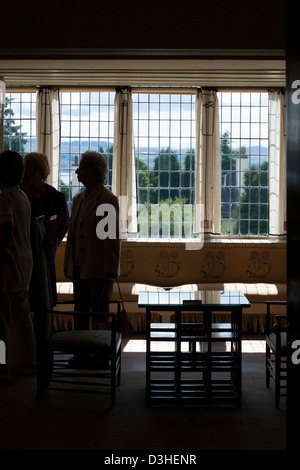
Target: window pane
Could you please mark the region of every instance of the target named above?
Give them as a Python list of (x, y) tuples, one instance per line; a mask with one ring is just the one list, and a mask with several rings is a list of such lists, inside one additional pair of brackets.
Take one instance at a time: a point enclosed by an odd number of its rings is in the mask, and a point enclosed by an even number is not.
[(222, 235), (268, 235), (268, 229), (268, 93), (219, 93), (220, 115), (221, 149), (221, 215)]
[(82, 189), (75, 173), (81, 153), (90, 150), (100, 152), (105, 156), (108, 163), (109, 171), (106, 183), (107, 187), (111, 189), (112, 173), (112, 168), (114, 113), (114, 93), (110, 92), (60, 92), (60, 99), (61, 134), (60, 149), (60, 176), (59, 186), (61, 191), (65, 192), (69, 207), (71, 211), (73, 197)]
[(4, 114), (4, 149), (8, 149), (16, 151), (20, 153), (24, 156), (25, 154), (36, 150), (36, 93), (10, 93), (7, 90)]
[(133, 111), (138, 197), (138, 203), (142, 208), (143, 222), (139, 222), (138, 238), (183, 238), (192, 236), (193, 218), (191, 214), (194, 201), (195, 181), (195, 95), (141, 94), (133, 94)]

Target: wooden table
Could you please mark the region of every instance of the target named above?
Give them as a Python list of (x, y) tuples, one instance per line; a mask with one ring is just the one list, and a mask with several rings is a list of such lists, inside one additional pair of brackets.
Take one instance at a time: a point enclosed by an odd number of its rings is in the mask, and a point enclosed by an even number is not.
[[(242, 325), (242, 309), (250, 307), (250, 303), (241, 291), (202, 291), (192, 292), (168, 291), (150, 292), (140, 292), (138, 301), (139, 307), (146, 308), (146, 399), (148, 404), (158, 401), (181, 403), (185, 401), (189, 402), (193, 401), (210, 403), (218, 401), (231, 402), (240, 406), (242, 397), (241, 382), (242, 358), (241, 351)], [(166, 323), (151, 323), (151, 315), (153, 311), (167, 311), (174, 314), (174, 321)], [(226, 312), (230, 312), (230, 321), (226, 323), (212, 323), (212, 312)], [(183, 312), (190, 312), (199, 314), (197, 320), (190, 323), (182, 322)]]

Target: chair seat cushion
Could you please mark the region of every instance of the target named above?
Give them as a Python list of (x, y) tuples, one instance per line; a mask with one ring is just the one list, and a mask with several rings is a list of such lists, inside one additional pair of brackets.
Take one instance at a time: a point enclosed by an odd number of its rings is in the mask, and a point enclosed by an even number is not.
[[(266, 336), (266, 340), (270, 347), (275, 353), (276, 349), (276, 334), (274, 333), (270, 333), (270, 334)], [(281, 349), (283, 350), (287, 349), (287, 334), (286, 332), (282, 332), (280, 333), (281, 339)]]
[[(87, 350), (99, 353), (110, 353), (111, 349), (111, 330), (75, 330), (64, 332), (54, 333), (48, 341), (48, 345), (52, 351), (61, 351), (74, 353), (75, 352), (82, 352)], [(116, 349), (119, 348), (121, 335), (117, 333), (116, 336)]]

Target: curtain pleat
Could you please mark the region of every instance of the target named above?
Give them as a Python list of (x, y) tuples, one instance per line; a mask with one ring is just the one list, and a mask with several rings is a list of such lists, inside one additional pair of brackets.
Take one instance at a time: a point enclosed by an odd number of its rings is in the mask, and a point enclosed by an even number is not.
[(196, 169), (195, 208), (194, 231), (197, 233), (201, 232), (213, 234), (220, 234), (221, 218), (221, 169), (220, 146), (219, 117), (219, 104), (216, 90), (202, 90), (197, 93), (196, 102)]
[(269, 234), (276, 236), (286, 235), (286, 157), (286, 96), (280, 91), (270, 91), (269, 94), (269, 220)]
[(113, 159), (112, 188), (113, 193), (119, 198), (120, 214), (120, 225), (122, 238), (126, 238), (127, 233), (137, 233), (137, 211), (136, 188), (136, 178), (135, 159), (133, 137), (133, 116), (131, 91), (128, 88), (116, 89), (115, 101), (114, 134)]
[(51, 170), (47, 182), (58, 189), (59, 177), (59, 151), (60, 137), (59, 106), (59, 90), (50, 88), (39, 88), (37, 95), (37, 152), (44, 153), (48, 158)]

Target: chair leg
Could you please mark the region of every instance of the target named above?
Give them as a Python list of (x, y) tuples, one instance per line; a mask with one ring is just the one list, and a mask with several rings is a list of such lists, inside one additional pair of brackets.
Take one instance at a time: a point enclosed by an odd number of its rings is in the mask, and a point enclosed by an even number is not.
[(53, 369), (53, 352), (43, 352), (38, 353), (40, 354), (37, 361), (37, 383), (36, 396), (36, 400), (41, 400), (49, 386), (51, 380)]
[(112, 388), (111, 393), (111, 406), (115, 406), (116, 396), (116, 389), (114, 388)]
[(270, 353), (270, 349), (268, 345), (266, 345), (266, 387), (269, 388), (270, 386), (270, 374), (269, 369)]
[(117, 361), (116, 354), (113, 354), (112, 353), (110, 363), (111, 361), (110, 368), (110, 377), (111, 397), (111, 406), (114, 406), (115, 404), (116, 392), (116, 365)]
[(276, 386), (275, 395), (275, 405), (276, 409), (279, 409), (280, 402), (280, 398), (279, 391), (278, 391)]
[(121, 356), (119, 359), (118, 373), (117, 376), (117, 386), (120, 386), (121, 380)]
[(275, 359), (276, 363), (275, 380), (275, 406), (278, 410), (279, 407), (280, 401), (280, 391), (281, 371), (281, 359), (279, 355), (277, 353)]
[(119, 352), (116, 357), (112, 357), (111, 360), (111, 405), (113, 406), (115, 405), (116, 395), (116, 390), (117, 386), (119, 386), (121, 382), (121, 355)]

